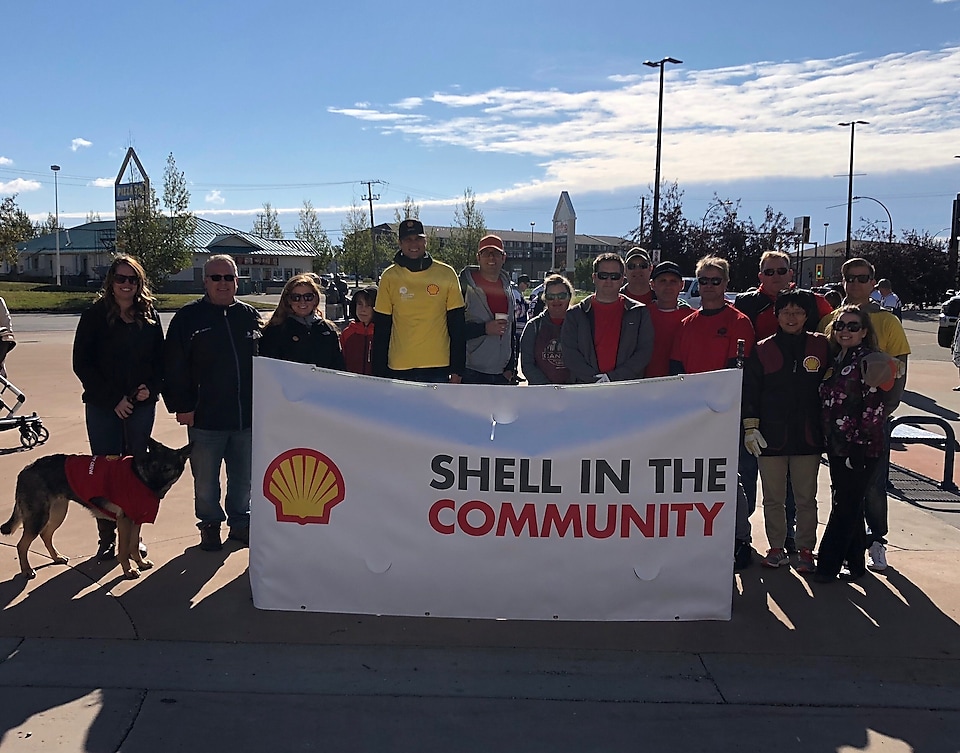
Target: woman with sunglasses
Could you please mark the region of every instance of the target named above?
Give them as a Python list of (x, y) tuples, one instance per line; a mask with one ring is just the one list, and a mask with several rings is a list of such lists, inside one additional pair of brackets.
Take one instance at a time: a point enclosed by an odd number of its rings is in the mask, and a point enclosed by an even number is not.
[[(888, 390), (893, 386), (896, 373), (895, 360), (878, 351), (876, 334), (868, 314), (855, 305), (843, 305), (825, 331), (836, 354), (832, 368), (828, 370), (820, 387), (823, 410), (822, 415), (833, 497), (832, 507), (828, 523), (820, 544), (814, 581), (823, 583), (834, 582), (838, 576), (845, 580), (856, 580), (866, 573), (865, 559), (866, 541), (864, 510), (867, 483), (883, 450), (885, 423), (885, 410), (881, 390)], [(848, 570), (840, 573), (844, 561)]]
[[(164, 357), (164, 336), (143, 266), (132, 256), (120, 255), (114, 258), (95, 302), (83, 312), (77, 327), (73, 347), (73, 370), (82, 383), (86, 429), (92, 455), (131, 455), (145, 450), (154, 424), (156, 404), (162, 385)], [(100, 539), (97, 557), (103, 561), (115, 557), (116, 522), (97, 518)]]
[(344, 370), (345, 366), (339, 339), (339, 332), (334, 324), (320, 315), (317, 310), (320, 299), (320, 289), (310, 274), (299, 274), (290, 278), (284, 287), (280, 304), (264, 328), (259, 344), (259, 355), (277, 359), (313, 365), (324, 368)]
[(542, 312), (526, 323), (520, 338), (520, 354), (521, 370), (529, 385), (568, 384), (572, 382), (570, 371), (564, 364), (560, 335), (563, 323), (573, 298), (573, 286), (567, 278), (557, 273), (546, 277), (541, 295), (545, 305)]

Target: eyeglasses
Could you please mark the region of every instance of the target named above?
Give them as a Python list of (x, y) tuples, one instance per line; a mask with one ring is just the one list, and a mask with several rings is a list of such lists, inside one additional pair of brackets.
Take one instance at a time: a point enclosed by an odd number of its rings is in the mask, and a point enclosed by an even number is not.
[(697, 279), (700, 286), (720, 286), (725, 280), (721, 277), (698, 277)]
[(570, 295), (566, 290), (561, 292), (551, 293), (544, 293), (544, 299), (548, 301), (559, 300), (565, 300), (569, 299)]
[(224, 281), (231, 282), (235, 280), (236, 276), (233, 274), (211, 274), (206, 276), (212, 281), (217, 282)]
[(301, 300), (307, 302), (312, 302), (316, 298), (315, 294), (311, 292), (312, 293), (303, 293), (305, 294), (293, 293), (289, 294), (288, 298), (293, 302), (300, 302)]
[(789, 273), (789, 268), (780, 267), (778, 268), (770, 268), (762, 270), (762, 274), (767, 277), (771, 277), (775, 275), (783, 276)]
[(479, 252), (479, 256), (484, 257), (495, 257), (504, 256), (505, 252), (499, 250), (494, 248), (489, 248), (483, 250)]
[(596, 277), (601, 280), (620, 280), (623, 276), (623, 272), (595, 272)]
[(631, 271), (637, 269), (647, 269), (651, 266), (647, 263), (642, 262), (640, 263), (627, 263), (626, 268)]
[(139, 277), (136, 275), (126, 275), (115, 273), (114, 276), (114, 283), (127, 284), (125, 283), (134, 284), (139, 284)]
[(860, 331), (864, 326), (860, 323), (855, 321), (847, 322), (841, 320), (833, 322), (833, 327), (834, 331), (843, 331), (845, 330), (854, 333)]
[(861, 283), (867, 283), (871, 281), (873, 275), (864, 273), (866, 274), (863, 274), (846, 275), (844, 279), (848, 283), (858, 282)]

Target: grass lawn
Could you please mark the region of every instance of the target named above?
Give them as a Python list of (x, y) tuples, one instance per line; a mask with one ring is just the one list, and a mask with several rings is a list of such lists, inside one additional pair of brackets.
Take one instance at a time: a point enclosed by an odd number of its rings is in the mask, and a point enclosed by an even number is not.
[[(0, 295), (11, 312), (80, 313), (94, 301), (97, 294), (97, 290), (58, 290), (54, 285), (35, 283), (0, 282)], [(198, 292), (189, 294), (162, 294), (157, 297), (157, 308), (162, 311), (174, 311), (199, 297)], [(268, 304), (260, 304), (256, 302), (252, 304), (258, 308), (268, 310), (276, 307)]]

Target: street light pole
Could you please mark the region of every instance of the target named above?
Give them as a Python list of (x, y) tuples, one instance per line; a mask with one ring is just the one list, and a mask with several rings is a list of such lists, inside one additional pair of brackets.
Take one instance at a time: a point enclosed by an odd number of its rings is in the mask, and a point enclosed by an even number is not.
[(891, 214), (888, 208), (879, 200), (868, 196), (854, 196), (853, 200), (867, 199), (878, 203), (885, 211), (887, 213), (889, 226), (889, 243), (893, 244), (893, 227)]
[(59, 165), (54, 164), (49, 168), (54, 172), (55, 184), (55, 243), (56, 251), (55, 262), (56, 266), (55, 275), (56, 286), (59, 288), (61, 285), (61, 271), (60, 252), (59, 235), (60, 231), (59, 224), (58, 193), (58, 173), (61, 169)]
[(670, 57), (665, 57), (657, 61), (644, 61), (644, 66), (660, 68), (659, 81), (659, 94), (656, 150), (654, 200), (651, 239), (653, 249), (660, 249), (659, 207), (662, 134), (663, 97), (664, 89), (664, 69), (666, 63), (681, 64), (683, 61)]
[(870, 124), (866, 121), (857, 120), (848, 122), (842, 122), (837, 125), (844, 127), (850, 126), (851, 137), (850, 148), (850, 157), (848, 191), (847, 212), (846, 244), (845, 249), (845, 259), (849, 259), (851, 254), (852, 214), (853, 188), (854, 162), (854, 147), (855, 129), (856, 125), (863, 125)]

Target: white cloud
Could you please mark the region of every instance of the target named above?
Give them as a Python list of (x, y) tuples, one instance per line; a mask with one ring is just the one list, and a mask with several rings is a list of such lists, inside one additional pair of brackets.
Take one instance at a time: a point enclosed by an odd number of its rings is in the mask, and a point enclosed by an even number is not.
[(8, 182), (0, 182), (0, 194), (7, 195), (39, 190), (41, 187), (41, 183), (34, 180), (25, 180), (20, 177)]
[(220, 190), (213, 190), (205, 195), (204, 201), (207, 203), (221, 205), (225, 203), (225, 200), (222, 196)]
[(422, 105), (423, 101), (422, 97), (409, 97), (399, 101), (399, 102), (393, 104), (392, 107), (403, 110), (414, 109)]
[(94, 180), (90, 185), (96, 187), (113, 187), (115, 184), (115, 178), (103, 177)]
[(82, 138), (74, 138), (71, 143), (71, 150), (75, 152), (80, 148), (83, 148), (92, 146), (92, 142)]
[[(808, 61), (766, 62), (708, 70), (671, 66), (665, 77), (662, 179), (687, 184), (779, 177), (822, 178), (848, 172), (849, 133), (836, 124), (856, 118), (871, 123), (857, 129), (856, 169), (870, 174), (892, 174), (942, 167), (956, 152), (960, 129), (955, 113), (960, 109), (960, 48), (895, 54), (870, 59), (855, 55)], [(610, 190), (649, 185), (655, 159), (659, 75), (642, 71), (608, 75), (598, 87), (584, 91), (494, 89), (476, 92), (441, 92), (425, 97), (417, 115), (399, 112), (399, 105), (332, 108), (328, 111), (368, 122), (385, 134), (402, 134), (426, 145), (451, 145), (473, 150), (538, 158), (543, 174), (527, 183), (506, 188), (479, 199), (548, 195), (574, 185), (579, 190)]]
[(14, 161), (10, 159), (2, 156), (0, 156), (0, 166), (5, 166), (12, 165)]

